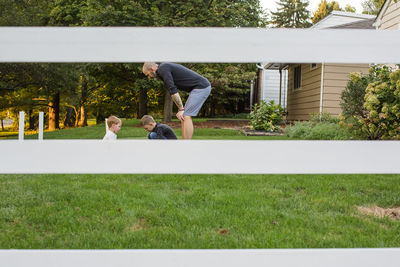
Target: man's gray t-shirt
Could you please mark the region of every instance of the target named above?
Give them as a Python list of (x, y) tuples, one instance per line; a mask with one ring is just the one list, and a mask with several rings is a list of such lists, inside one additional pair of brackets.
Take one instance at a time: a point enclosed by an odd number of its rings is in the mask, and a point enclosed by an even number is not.
[(206, 78), (191, 70), (181, 65), (173, 63), (161, 63), (158, 67), (156, 72), (161, 79), (163, 80), (167, 90), (168, 90), (171, 95), (177, 93), (179, 89), (188, 92), (192, 91), (194, 89), (201, 89), (206, 88), (210, 86), (210, 82)]

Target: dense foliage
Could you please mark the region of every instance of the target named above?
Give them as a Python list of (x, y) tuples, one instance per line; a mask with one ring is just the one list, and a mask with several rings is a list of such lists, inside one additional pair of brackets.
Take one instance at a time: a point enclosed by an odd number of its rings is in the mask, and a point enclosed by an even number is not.
[(312, 25), (309, 21), (310, 16), (310, 12), (307, 8), (309, 4), (309, 0), (281, 0), (277, 3), (278, 7), (276, 12), (271, 12), (271, 23), (274, 27), (279, 28), (285, 27), (286, 28), (306, 28)]
[[(58, 128), (60, 120), (66, 126), (87, 126), (87, 116), (94, 116), (98, 122), (111, 114), (128, 118), (137, 117), (150, 113), (160, 117), (163, 112), (163, 106), (167, 98), (162, 82), (147, 79), (141, 72), (142, 64), (21, 64), (0, 64), (0, 113), (14, 114), (21, 109), (30, 114), (27, 118), (35, 122), (34, 115), (39, 111), (45, 111), (50, 130)], [(265, 15), (258, 0), (184, 1), (159, 0), (155, 1), (131, 0), (112, 1), (94, 0), (50, 0), (0, 0), (0, 26), (185, 26), (198, 27), (262, 27), (266, 25)], [(188, 64), (187, 66), (208, 78), (212, 84), (213, 91), (200, 114), (206, 116), (244, 112), (249, 102), (250, 80), (254, 79), (256, 68), (254, 64)]]
[(333, 117), (327, 113), (323, 112), (324, 113), (311, 115), (311, 121), (303, 121), (295, 122), (294, 125), (287, 126), (285, 129), (285, 134), (289, 137), (293, 139), (314, 140), (347, 140), (353, 138), (349, 131), (339, 125), (339, 119)]
[(256, 104), (254, 105), (253, 110), (250, 114), (250, 124), (254, 130), (258, 130), (271, 131), (275, 131), (280, 130), (279, 123), (281, 123), (283, 118), (283, 108), (279, 104), (275, 104), (273, 100), (269, 102), (262, 101), (260, 105)]
[[(390, 68), (386, 66), (381, 67), (375, 66), (371, 68), (368, 76), (364, 77), (354, 74), (352, 75), (347, 87), (342, 96), (342, 106), (345, 107), (341, 119), (341, 124), (347, 127), (357, 136), (368, 139), (400, 139), (400, 70), (392, 72)], [(358, 103), (359, 108), (349, 108), (350, 106)], [(357, 93), (364, 89), (364, 93), (357, 97)], [(364, 95), (362, 99), (359, 98)]]

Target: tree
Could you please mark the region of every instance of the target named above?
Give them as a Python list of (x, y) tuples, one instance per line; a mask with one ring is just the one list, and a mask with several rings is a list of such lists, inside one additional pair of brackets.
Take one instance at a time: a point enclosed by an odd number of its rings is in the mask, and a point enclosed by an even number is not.
[(49, 5), (52, 1), (42, 0), (0, 0), (0, 26), (46, 26), (48, 22), (48, 17), (50, 9)]
[(347, 4), (345, 8), (345, 11), (348, 12), (352, 13), (356, 13), (356, 8), (355, 7), (350, 5), (351, 4)]
[[(377, 15), (380, 11), (382, 7), (385, 2), (385, 0), (365, 0), (362, 4), (363, 10), (362, 14), (368, 14)], [(397, 0), (392, 0), (396, 3), (399, 1)]]
[(0, 87), (3, 91), (7, 91), (13, 94), (14, 99), (9, 106), (5, 106), (5, 108), (10, 107), (17, 109), (25, 110), (29, 114), (35, 107), (40, 106), (43, 108), (48, 108), (49, 121), (50, 123), (49, 128), (54, 129), (58, 128), (59, 106), (60, 93), (64, 93), (70, 90), (74, 85), (74, 75), (71, 71), (70, 64), (19, 63), (17, 64), (0, 64)]
[(363, 11), (362, 13), (366, 14), (377, 15), (382, 7), (385, 1), (386, 0), (366, 0), (362, 3)]
[[(319, 21), (323, 19), (335, 10), (339, 10), (338, 11), (342, 10), (340, 7), (338, 2), (334, 1), (332, 1), (328, 3), (327, 0), (321, 0), (321, 1), (318, 7), (317, 11), (315, 11), (313, 15), (312, 22), (314, 24), (318, 23)], [(348, 5), (349, 10), (351, 10), (352, 7)]]
[(276, 12), (271, 12), (272, 16), (271, 17), (272, 21), (271, 22), (275, 27), (279, 28), (283, 27), (288, 28), (306, 28), (311, 25), (309, 21), (310, 17), (310, 13), (307, 9), (309, 4), (308, 0), (279, 0), (281, 1), (276, 3), (279, 5)]
[(253, 64), (188, 64), (187, 66), (205, 76), (210, 82), (213, 88), (209, 97), (203, 106), (202, 111), (201, 110), (203, 116), (207, 115), (212, 117), (218, 114), (234, 113), (235, 114), (244, 112), (247, 103), (249, 103), (250, 83), (255, 77), (256, 66)]
[[(9, 92), (9, 90), (17, 92), (21, 90), (19, 98), (41, 99), (32, 102), (33, 107), (46, 108), (46, 114), (53, 117), (52, 124), (56, 128), (57, 114), (60, 120), (64, 120), (65, 125), (85, 125), (85, 119), (89, 115), (94, 115), (99, 122), (112, 113), (122, 117), (138, 117), (146, 113), (162, 113), (162, 104), (166, 111), (171, 111), (172, 107), (169, 95), (166, 94), (161, 81), (150, 81), (141, 73), (142, 64), (4, 64), (4, 71), (10, 76), (3, 76), (0, 71), (0, 91)], [(117, 1), (99, 0), (0, 0), (0, 25), (11, 26), (173, 26), (260, 27), (266, 26), (265, 15), (258, 0), (224, 0), (218, 1), (210, 0), (204, 1), (192, 0), (184, 1), (162, 0), (149, 1), (145, 0), (121, 0)], [(214, 106), (213, 112), (242, 109), (249, 89), (246, 79), (239, 85), (232, 83), (226, 86), (217, 86), (225, 83), (227, 78), (235, 80), (234, 73), (239, 77), (246, 77), (255, 71), (244, 67), (233, 72), (226, 77), (215, 75), (210, 78), (222, 92), (237, 91), (222, 101), (212, 97)], [(216, 73), (226, 68), (227, 64), (202, 64), (211, 70), (204, 73)], [(229, 103), (234, 103), (233, 108), (229, 107)], [(164, 113), (167, 119), (169, 114)]]

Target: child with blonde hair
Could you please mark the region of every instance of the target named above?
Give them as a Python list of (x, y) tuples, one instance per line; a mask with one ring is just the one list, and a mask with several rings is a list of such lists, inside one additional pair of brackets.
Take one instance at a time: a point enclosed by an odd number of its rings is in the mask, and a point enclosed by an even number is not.
[(117, 134), (119, 131), (122, 125), (122, 121), (118, 118), (115, 116), (111, 116), (107, 119), (106, 124), (106, 133), (103, 139), (104, 140), (116, 140), (117, 138)]

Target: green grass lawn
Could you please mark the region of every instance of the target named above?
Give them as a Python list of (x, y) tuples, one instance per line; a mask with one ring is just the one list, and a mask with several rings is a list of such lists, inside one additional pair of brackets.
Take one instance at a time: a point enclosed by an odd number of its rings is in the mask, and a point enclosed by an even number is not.
[[(105, 125), (103, 122), (102, 124), (87, 126), (88, 127), (64, 129), (53, 131), (44, 131), (44, 139), (102, 139), (105, 134)], [(238, 130), (224, 129), (219, 129), (197, 128), (194, 133), (193, 139), (201, 139), (205, 140), (210, 139), (251, 140), (276, 140), (289, 139), (285, 136), (274, 136), (270, 137), (266, 136), (246, 136)], [(118, 135), (118, 139), (146, 139), (148, 133), (141, 127), (135, 127), (140, 124), (140, 120), (123, 120), (123, 125)], [(0, 139), (18, 139), (18, 132), (0, 132)], [(31, 132), (27, 132), (24, 138), (27, 139), (37, 139), (38, 137), (37, 133)], [(175, 132), (179, 139), (181, 139), (181, 129), (174, 129)], [(204, 121), (207, 119), (195, 119), (195, 121)]]
[(42, 248), (85, 249), (115, 248), (324, 248), (393, 247), (400, 246), (400, 222), (388, 218), (380, 219), (360, 214), (355, 207), (375, 204), (384, 207), (400, 206), (400, 175), (0, 175), (0, 248), (37, 249)]
[[(343, 248), (366, 247), (400, 247), (400, 221), (387, 218), (380, 219), (358, 213), (357, 206), (377, 205), (386, 208), (400, 206), (400, 175), (109, 175), (24, 175), (2, 174), (0, 178), (0, 248), (32, 249), (59, 248), (67, 249), (132, 248)], [(45, 132), (44, 139), (102, 139), (105, 126), (101, 124), (82, 128)], [(275, 139), (272, 137), (248, 137), (235, 130), (213, 129), (195, 129), (195, 139)], [(146, 138), (145, 129), (134, 127), (138, 120), (125, 120), (118, 138)], [(38, 137), (29, 134), (26, 139)]]

